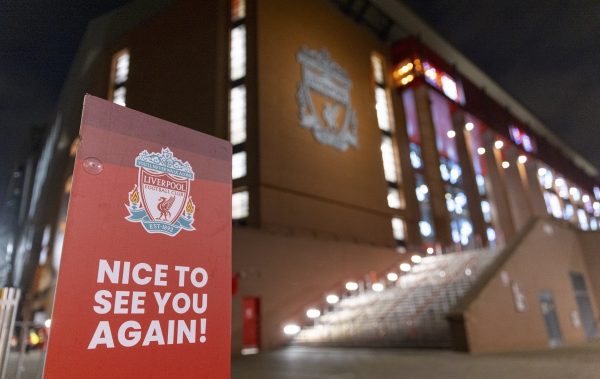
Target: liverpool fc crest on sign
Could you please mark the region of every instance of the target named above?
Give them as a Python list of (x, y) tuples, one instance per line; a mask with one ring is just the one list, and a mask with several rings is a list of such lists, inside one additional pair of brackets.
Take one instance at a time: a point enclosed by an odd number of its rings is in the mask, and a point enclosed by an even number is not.
[(125, 220), (132, 222), (139, 222), (148, 233), (160, 233), (175, 237), (181, 230), (192, 231), (196, 229), (193, 227), (195, 206), (190, 195), (190, 187), (194, 179), (194, 173), (190, 164), (175, 157), (169, 148), (163, 148), (160, 153), (150, 153), (144, 149), (135, 160), (135, 165), (138, 169), (138, 182), (129, 193), (129, 205), (125, 205), (130, 214)]
[(302, 79), (297, 94), (299, 109), (300, 124), (304, 127), (312, 130), (315, 137), (320, 143), (329, 145), (343, 151), (347, 150), (349, 146), (357, 147), (357, 122), (355, 110), (351, 107), (350, 96), (350, 91), (352, 84), (345, 71), (336, 63), (331, 60), (329, 52), (325, 50), (318, 51), (302, 48), (297, 55), (297, 60), (302, 66)]

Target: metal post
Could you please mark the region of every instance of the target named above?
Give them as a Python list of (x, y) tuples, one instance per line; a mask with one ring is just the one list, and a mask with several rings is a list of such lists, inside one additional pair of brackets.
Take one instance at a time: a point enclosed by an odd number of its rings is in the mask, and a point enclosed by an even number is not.
[(8, 363), (8, 359), (10, 352), (10, 344), (12, 336), (21, 293), (19, 289), (9, 287), (0, 289), (0, 379), (5, 379)]

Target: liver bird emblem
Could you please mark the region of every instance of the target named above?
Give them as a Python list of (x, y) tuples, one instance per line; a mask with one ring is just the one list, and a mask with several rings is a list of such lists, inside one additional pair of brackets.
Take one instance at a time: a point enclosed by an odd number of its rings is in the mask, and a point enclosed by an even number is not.
[(175, 200), (175, 196), (172, 196), (168, 199), (164, 197), (160, 197), (157, 206), (158, 211), (160, 212), (160, 217), (159, 215), (158, 220), (162, 220), (167, 221), (171, 216), (170, 210), (173, 205)]

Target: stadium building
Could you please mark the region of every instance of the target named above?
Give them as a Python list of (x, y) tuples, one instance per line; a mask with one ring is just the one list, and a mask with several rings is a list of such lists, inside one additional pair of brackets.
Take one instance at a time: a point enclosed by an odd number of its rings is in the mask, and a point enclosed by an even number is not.
[(39, 162), (31, 194), (29, 226), (16, 243), (15, 285), (32, 290), (23, 314), (51, 309), (51, 290), (59, 262), (83, 97), (86, 92), (151, 115), (229, 140), (233, 145), (233, 353), (250, 353), (292, 342), (341, 346), (423, 346), (452, 347), (475, 352), (508, 351), (571, 344), (595, 338), (600, 298), (600, 232), (600, 190), (597, 170), (555, 136), (533, 115), (398, 0), (202, 1), (177, 0), (148, 3), (133, 2), (91, 22), (64, 87), (55, 118)]

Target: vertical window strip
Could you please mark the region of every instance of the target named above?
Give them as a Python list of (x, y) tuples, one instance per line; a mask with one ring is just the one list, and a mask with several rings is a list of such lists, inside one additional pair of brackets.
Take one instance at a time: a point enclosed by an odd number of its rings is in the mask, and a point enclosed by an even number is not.
[[(378, 126), (381, 132), (381, 144), (380, 146), (385, 180), (388, 184), (387, 204), (392, 209), (400, 209), (403, 205), (401, 193), (398, 188), (399, 176), (399, 166), (397, 163), (397, 155), (394, 146), (393, 133), (394, 131), (388, 92), (385, 85), (384, 66), (381, 58), (374, 53), (371, 58), (373, 73), (373, 77), (376, 84), (374, 92), (376, 113)], [(405, 247), (405, 226), (404, 221), (395, 215), (391, 220), (393, 237), (398, 247)]]
[(126, 105), (126, 100), (127, 90), (126, 85), (129, 75), (130, 55), (128, 50), (124, 49), (116, 53), (113, 57), (111, 75), (111, 89), (109, 95), (110, 98), (113, 103), (124, 106)]
[(234, 27), (231, 31), (230, 64), (230, 78), (232, 82), (243, 78), (246, 76), (246, 28), (244, 24)]
[(234, 23), (246, 17), (246, 1), (244, 0), (232, 0), (231, 5), (231, 21)]
[[(247, 92), (245, 84), (247, 61), (246, 43), (247, 39), (246, 26), (244, 22), (246, 15), (246, 0), (231, 0), (230, 58), (230, 89), (229, 116), (229, 137), (235, 152), (232, 157), (232, 180), (241, 179), (247, 175), (247, 153), (243, 144), (247, 141)], [(247, 218), (249, 214), (249, 192), (245, 190), (239, 190), (232, 195), (232, 217), (233, 221)]]

